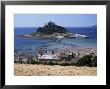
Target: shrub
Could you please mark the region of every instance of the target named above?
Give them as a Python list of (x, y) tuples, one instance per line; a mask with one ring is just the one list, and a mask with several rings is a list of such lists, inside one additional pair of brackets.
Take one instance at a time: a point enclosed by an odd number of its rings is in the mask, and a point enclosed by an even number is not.
[(43, 65), (47, 65), (47, 62), (42, 62)]
[(93, 67), (97, 67), (97, 56), (94, 56), (92, 61), (92, 65)]
[(27, 60), (27, 64), (31, 64), (31, 60)]
[(61, 66), (70, 66), (70, 64), (66, 62), (67, 63), (63, 63), (59, 65)]
[(91, 66), (89, 67), (93, 66), (91, 64), (91, 56), (90, 55), (86, 55), (84, 56), (78, 60), (75, 64), (77, 66)]
[(49, 61), (40, 61), (40, 64), (47, 65), (53, 65), (53, 62)]
[(76, 63), (72, 62), (71, 61), (70, 66), (74, 66), (75, 64)]
[(35, 59), (30, 59), (32, 60), (27, 60), (27, 64), (40, 64), (40, 62)]
[(55, 61), (54, 65), (58, 65), (57, 61), (56, 63)]
[(31, 64), (36, 64), (36, 62), (33, 58), (31, 61)]
[(51, 65), (56, 65), (51, 61), (49, 61), (48, 64)]
[(14, 63), (17, 63), (21, 64), (23, 62), (19, 61), (14, 61)]

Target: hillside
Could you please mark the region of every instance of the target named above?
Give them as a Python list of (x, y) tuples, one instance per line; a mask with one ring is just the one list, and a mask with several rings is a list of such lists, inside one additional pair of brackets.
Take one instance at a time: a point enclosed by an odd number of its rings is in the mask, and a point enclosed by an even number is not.
[(67, 32), (66, 28), (65, 28), (61, 26), (56, 25), (55, 23), (50, 21), (51, 22), (49, 22), (46, 24), (44, 25), (46, 26), (40, 27), (37, 29), (37, 32), (44, 34), (48, 34), (49, 35), (55, 33), (66, 33)]

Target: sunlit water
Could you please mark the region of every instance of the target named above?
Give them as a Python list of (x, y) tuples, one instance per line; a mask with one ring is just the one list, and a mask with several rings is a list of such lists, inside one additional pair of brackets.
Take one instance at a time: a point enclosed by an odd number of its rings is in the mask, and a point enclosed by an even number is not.
[(68, 28), (66, 29), (71, 32), (87, 35), (91, 37), (89, 38), (73, 38), (69, 39), (65, 38), (61, 40), (57, 41), (58, 40), (45, 39), (29, 38), (20, 38), (15, 36), (22, 34), (26, 34), (34, 32), (38, 29), (33, 27), (33, 28), (28, 27), (30, 28), (24, 27), (26, 28), (22, 27), (24, 28), (14, 28), (14, 46), (16, 51), (23, 50), (33, 50), (37, 48), (43, 48), (52, 50), (55, 49), (62, 49), (66, 46), (77, 47), (77, 46), (86, 47), (93, 48), (97, 48), (97, 29), (95, 28), (89, 28), (91, 27), (85, 28)]

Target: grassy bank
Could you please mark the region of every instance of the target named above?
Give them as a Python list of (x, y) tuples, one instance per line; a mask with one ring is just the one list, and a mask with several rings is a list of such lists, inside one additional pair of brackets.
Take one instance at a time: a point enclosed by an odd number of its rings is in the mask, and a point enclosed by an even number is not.
[(97, 67), (91, 67), (93, 68), (85, 66), (80, 67), (72, 66), (65, 66), (55, 65), (53, 66), (49, 65), (45, 65), (39, 64), (41, 65), (34, 64), (36, 65), (30, 64), (16, 64), (15, 62), (14, 67), (14, 75), (19, 76), (96, 76), (97, 74)]

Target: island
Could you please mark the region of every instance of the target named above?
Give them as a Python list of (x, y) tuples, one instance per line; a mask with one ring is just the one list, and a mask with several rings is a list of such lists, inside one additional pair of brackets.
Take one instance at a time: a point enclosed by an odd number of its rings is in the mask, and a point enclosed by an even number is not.
[(39, 38), (52, 39), (56, 39), (71, 38), (89, 38), (89, 36), (75, 33), (71, 32), (70, 32), (64, 27), (57, 25), (53, 22), (50, 21), (46, 23), (45, 26), (41, 27), (38, 27), (36, 31), (37, 32), (33, 32), (29, 34), (17, 35), (17, 37), (30, 38)]
[[(16, 76), (40, 76), (38, 75), (45, 76), (57, 76), (62, 75), (66, 76), (81, 75), (97, 75), (97, 49), (93, 47), (84, 47), (71, 42), (73, 41), (74, 43), (74, 39), (79, 38), (85, 38), (84, 39), (78, 39), (81, 40), (85, 40), (86, 37), (87, 38), (89, 38), (89, 36), (83, 34), (79, 34), (74, 32), (70, 32), (67, 28), (57, 25), (53, 22), (49, 21), (51, 22), (46, 23), (43, 27), (38, 27), (35, 32), (30, 33), (21, 35), (17, 35), (17, 37), (24, 38), (27, 40), (31, 38), (35, 38), (35, 42), (31, 43), (37, 45), (34, 47), (29, 44), (29, 49), (23, 49), (24, 46), (23, 45), (21, 49), (15, 49), (14, 56), (14, 72)], [(94, 34), (91, 29), (89, 29), (91, 34)], [(42, 41), (42, 44), (37, 44), (35, 44), (39, 42)], [(94, 28), (96, 28), (96, 26), (91, 27)], [(68, 42), (65, 42), (65, 40), (67, 41), (68, 39)], [(27, 44), (32, 41), (29, 41)], [(39, 41), (37, 41), (37, 37), (38, 39)], [(48, 38), (49, 40), (49, 41), (47, 40)], [(21, 45), (23, 44), (22, 42)], [(40, 38), (41, 40), (39, 40)], [(45, 39), (43, 40), (41, 39)], [(52, 45), (51, 43), (52, 41)], [(43, 46), (41, 45), (43, 44)], [(53, 40), (50, 40), (51, 39)], [(46, 41), (48, 42), (45, 42)], [(47, 45), (48, 44), (50, 45)]]

